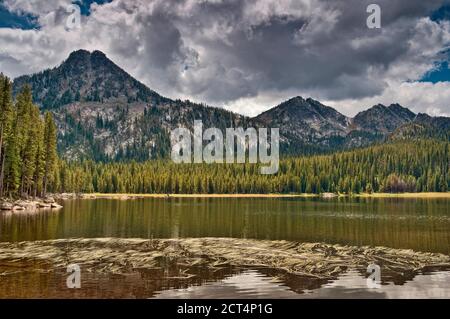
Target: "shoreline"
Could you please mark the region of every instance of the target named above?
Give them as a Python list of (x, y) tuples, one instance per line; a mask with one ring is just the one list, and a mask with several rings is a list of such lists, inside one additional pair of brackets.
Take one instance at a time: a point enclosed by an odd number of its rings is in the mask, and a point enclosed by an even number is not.
[(323, 198), (327, 199), (347, 197), (350, 198), (424, 198), (429, 199), (446, 198), (450, 199), (450, 192), (444, 193), (435, 193), (428, 192), (424, 193), (401, 193), (397, 194), (385, 193), (380, 193), (366, 194), (368, 193), (346, 195), (348, 194), (333, 194), (329, 193), (319, 194), (134, 194), (120, 193), (116, 194), (98, 193), (82, 194), (79, 198), (90, 199), (120, 199), (124, 200), (126, 199), (149, 198)]
[(392, 193), (384, 193), (362, 194), (358, 194), (352, 195), (353, 197), (368, 198), (428, 198), (433, 199), (442, 198), (446, 198), (450, 199), (450, 192), (443, 193), (433, 192), (425, 192), (421, 193), (400, 193), (396, 194)]
[(347, 198), (387, 198), (410, 199), (450, 199), (450, 192), (442, 193), (435, 193), (427, 192), (425, 193), (401, 193), (397, 194), (385, 193), (376, 193), (370, 194), (366, 193), (356, 194), (337, 194), (331, 193), (313, 194), (309, 193), (301, 194), (137, 194), (119, 193), (115, 194), (101, 193), (87, 193), (77, 194), (71, 193), (53, 194), (47, 198), (38, 198), (31, 200), (24, 199), (20, 200), (13, 200), (5, 198), (0, 199), (0, 211), (29, 211), (49, 208), (54, 209), (62, 208), (61, 204), (64, 200), (81, 199), (101, 199), (124, 200), (128, 200), (150, 198), (160, 199), (181, 198), (187, 198), (198, 199), (202, 198), (245, 199), (260, 199), (319, 198), (324, 199)]

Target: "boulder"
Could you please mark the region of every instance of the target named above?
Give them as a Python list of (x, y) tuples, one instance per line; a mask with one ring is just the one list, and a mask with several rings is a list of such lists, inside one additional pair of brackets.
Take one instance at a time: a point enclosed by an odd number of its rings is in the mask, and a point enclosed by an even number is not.
[(62, 206), (55, 202), (56, 203), (52, 203), (51, 205), (51, 208), (58, 209), (64, 207)]
[(43, 201), (45, 202), (43, 203), (50, 204), (55, 203), (55, 199), (52, 197), (46, 197)]
[(26, 210), (35, 210), (38, 206), (38, 202), (29, 200), (19, 200), (14, 203), (15, 207), (14, 209), (17, 210), (23, 210), (19, 208), (16, 207), (21, 207)]
[(323, 198), (333, 198), (337, 197), (337, 195), (333, 193), (322, 193), (321, 196)]
[(3, 210), (12, 210), (14, 207), (15, 206), (11, 203), (7, 202), (1, 202), (0, 205), (0, 209)]

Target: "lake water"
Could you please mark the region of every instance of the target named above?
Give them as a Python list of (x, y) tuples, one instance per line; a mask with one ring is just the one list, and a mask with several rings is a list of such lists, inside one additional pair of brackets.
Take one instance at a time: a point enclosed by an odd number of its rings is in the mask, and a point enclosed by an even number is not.
[[(208, 198), (158, 199), (147, 199), (119, 200), (106, 199), (65, 201), (62, 210), (42, 210), (36, 213), (0, 212), (0, 242), (12, 242), (72, 238), (183, 238), (224, 237), (305, 242), (319, 242), (355, 246), (381, 246), (450, 255), (450, 199), (360, 199), (338, 198), (329, 200), (296, 198), (284, 199), (269, 198), (265, 199)], [(381, 288), (375, 291), (366, 289), (364, 274), (350, 271), (332, 281), (310, 284), (307, 279), (275, 275), (268, 269), (228, 267), (216, 274), (200, 272), (197, 279), (187, 282), (165, 281), (164, 276), (142, 280), (142, 274), (131, 274), (127, 276), (87, 275), (83, 289), (76, 292), (63, 290), (65, 271), (44, 272), (37, 275), (32, 272), (23, 271), (1, 276), (0, 297), (128, 297), (197, 298), (208, 297), (229, 298), (241, 297), (308, 298), (346, 297), (350, 296), (390, 298), (405, 297), (421, 297), (450, 298), (450, 273), (446, 271), (421, 273), (399, 282), (384, 282)]]

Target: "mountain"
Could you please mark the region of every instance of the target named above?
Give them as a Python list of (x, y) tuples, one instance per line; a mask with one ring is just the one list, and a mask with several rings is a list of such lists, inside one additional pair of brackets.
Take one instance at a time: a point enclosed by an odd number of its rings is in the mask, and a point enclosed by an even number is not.
[(432, 117), (428, 115), (423, 113), (418, 113), (415, 117), (411, 122), (398, 127), (387, 137), (391, 140), (419, 138), (436, 138), (444, 140), (450, 140), (450, 118), (446, 117)]
[(307, 140), (312, 140), (326, 138), (332, 136), (345, 136), (348, 132), (348, 128), (351, 120), (331, 107), (325, 106), (319, 102), (310, 98), (306, 99), (299, 97), (295, 97), (257, 116), (256, 119), (271, 127), (283, 127), (284, 130), (292, 133), (295, 137)]
[(43, 110), (50, 110), (54, 115), (58, 128), (58, 148), (61, 155), (68, 159), (80, 159), (85, 158), (104, 161), (127, 159), (143, 160), (168, 156), (170, 151), (169, 130), (179, 126), (192, 127), (194, 119), (202, 119), (205, 126), (227, 127), (244, 125), (246, 117), (221, 109), (213, 108), (187, 101), (173, 100), (163, 97), (136, 80), (106, 57), (103, 52), (79, 50), (74, 52), (58, 67), (32, 75), (18, 77), (13, 84), (13, 95), (17, 94), (24, 84), (32, 85), (33, 99)]
[(34, 102), (38, 104), (44, 109), (55, 109), (61, 106), (76, 102), (115, 102), (130, 103), (134, 102), (155, 103), (163, 102), (165, 99), (135, 79), (107, 58), (105, 54), (99, 51), (90, 52), (85, 50), (79, 50), (71, 53), (66, 61), (65, 61), (58, 67), (32, 75), (22, 76), (14, 80), (14, 95), (26, 83), (30, 84), (33, 89), (33, 96)]
[(167, 157), (170, 153), (170, 131), (174, 128), (182, 126), (192, 128), (194, 120), (202, 120), (205, 128), (212, 127), (223, 129), (227, 127), (280, 127), (281, 143), (281, 152), (285, 154), (302, 154), (323, 153), (337, 150), (369, 145), (373, 143), (391, 139), (437, 136), (448, 139), (450, 128), (450, 119), (432, 117), (425, 114), (417, 114), (397, 104), (386, 106), (379, 104), (350, 118), (330, 107), (310, 98), (306, 99), (299, 96), (282, 103), (255, 117), (251, 118), (222, 109), (180, 100), (173, 100), (162, 96), (135, 79), (99, 51), (78, 50), (71, 53), (67, 59), (59, 66), (36, 74), (23, 76), (15, 79), (13, 85), (13, 92), (15, 96), (25, 84), (31, 85), (33, 92), (33, 101), (43, 109), (51, 111), (54, 115), (58, 128), (58, 150), (65, 159), (123, 160), (132, 159), (139, 161), (155, 158)]
[(327, 151), (365, 146), (385, 140), (425, 137), (436, 137), (448, 140), (450, 129), (450, 118), (444, 117), (434, 117), (424, 114), (416, 114), (410, 110), (398, 104), (385, 105), (379, 104), (359, 113), (353, 118), (349, 118), (332, 108), (310, 98), (295, 97), (259, 115), (255, 118), (269, 127), (280, 127), (281, 132), (290, 143), (290, 150), (296, 152), (299, 144), (304, 149), (315, 151)]
[(375, 132), (386, 134), (392, 132), (397, 128), (405, 124), (412, 122), (416, 116), (412, 111), (397, 104), (393, 104), (389, 106), (385, 106), (381, 104), (378, 104), (367, 110), (359, 113), (354, 117), (353, 122), (357, 129), (362, 131)]
[(286, 142), (281, 149), (286, 153), (295, 154), (302, 153), (304, 154), (325, 152), (331, 149), (335, 149), (343, 146), (345, 138), (350, 131), (351, 119), (332, 108), (324, 105), (317, 101), (310, 98), (304, 99), (303, 97), (297, 96), (274, 107), (256, 117), (255, 120), (262, 123), (264, 127), (279, 127), (281, 135), (285, 137)]

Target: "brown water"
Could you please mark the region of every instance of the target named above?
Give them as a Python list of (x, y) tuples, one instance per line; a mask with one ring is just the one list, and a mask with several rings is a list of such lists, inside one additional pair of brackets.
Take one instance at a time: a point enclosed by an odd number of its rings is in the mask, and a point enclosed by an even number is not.
[[(381, 246), (412, 249), (416, 251), (450, 254), (450, 200), (444, 199), (232, 199), (219, 198), (198, 199), (148, 199), (114, 200), (106, 199), (65, 201), (62, 210), (43, 210), (36, 213), (0, 212), (0, 242), (11, 242), (69, 238), (97, 238), (106, 237), (129, 238), (161, 238), (224, 237), (315, 242), (356, 246)], [(230, 267), (214, 272), (198, 268), (196, 277), (188, 280), (173, 279), (168, 273), (135, 273), (124, 276), (87, 274), (83, 277), (83, 287), (79, 290), (68, 290), (65, 286), (65, 269), (45, 270), (47, 266), (28, 263), (22, 265), (19, 271), (0, 264), (0, 297), (136, 297), (140, 298), (157, 297), (182, 298), (215, 296), (219, 298), (248, 297), (335, 297), (375, 295), (379, 297), (413, 297), (427, 296), (425, 292), (432, 293), (431, 297), (449, 297), (450, 276), (448, 272), (424, 273), (396, 282), (384, 282), (380, 291), (367, 290), (361, 283), (365, 281), (364, 274), (351, 272), (332, 281), (320, 282), (294, 276), (288, 276), (265, 269)], [(217, 293), (211, 295), (211, 288)]]

